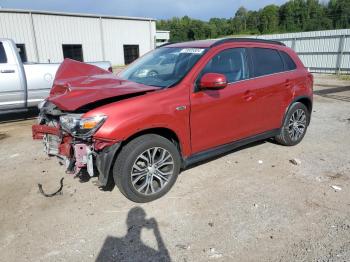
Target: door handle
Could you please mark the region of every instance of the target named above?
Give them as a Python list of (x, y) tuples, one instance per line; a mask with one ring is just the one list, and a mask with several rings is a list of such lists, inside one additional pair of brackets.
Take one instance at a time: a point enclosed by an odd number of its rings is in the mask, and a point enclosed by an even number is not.
[(3, 73), (15, 73), (15, 70), (1, 70), (0, 72)]
[(252, 100), (255, 94), (256, 93), (249, 91), (251, 90), (246, 90), (248, 91), (244, 92), (243, 98), (247, 101), (248, 101)]

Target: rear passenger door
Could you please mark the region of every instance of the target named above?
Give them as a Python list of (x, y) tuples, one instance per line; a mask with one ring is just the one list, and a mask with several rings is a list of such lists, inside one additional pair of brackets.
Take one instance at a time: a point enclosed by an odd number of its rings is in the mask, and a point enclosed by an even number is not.
[(281, 123), (285, 112), (286, 106), (291, 100), (293, 96), (293, 84), (291, 79), (286, 72), (284, 61), (279, 51), (275, 49), (255, 47), (249, 49), (252, 63), (253, 78), (251, 80), (251, 89), (252, 97), (255, 101), (254, 106), (256, 107), (255, 128), (254, 132), (257, 134), (271, 130), (276, 129), (281, 127)]

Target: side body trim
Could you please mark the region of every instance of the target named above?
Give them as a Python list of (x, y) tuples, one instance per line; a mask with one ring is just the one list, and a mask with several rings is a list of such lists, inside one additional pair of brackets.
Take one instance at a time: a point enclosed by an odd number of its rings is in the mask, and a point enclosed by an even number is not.
[(243, 146), (251, 143), (273, 137), (279, 134), (280, 133), (280, 129), (275, 129), (263, 133), (246, 138), (223, 145), (207, 150), (197, 153), (187, 158), (183, 159), (183, 166), (181, 167), (185, 168), (190, 166), (194, 164), (223, 154)]

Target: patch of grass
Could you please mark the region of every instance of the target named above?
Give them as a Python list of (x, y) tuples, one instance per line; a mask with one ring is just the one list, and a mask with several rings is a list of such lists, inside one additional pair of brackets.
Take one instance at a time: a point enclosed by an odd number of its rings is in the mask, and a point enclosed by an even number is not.
[(350, 81), (350, 75), (339, 75), (338, 77), (340, 80), (349, 81)]

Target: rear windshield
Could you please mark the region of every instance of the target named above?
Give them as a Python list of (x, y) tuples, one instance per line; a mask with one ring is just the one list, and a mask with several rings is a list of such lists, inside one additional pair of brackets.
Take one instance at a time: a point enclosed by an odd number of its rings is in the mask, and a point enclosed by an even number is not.
[(6, 55), (2, 42), (0, 42), (0, 63), (7, 63), (7, 59)]

